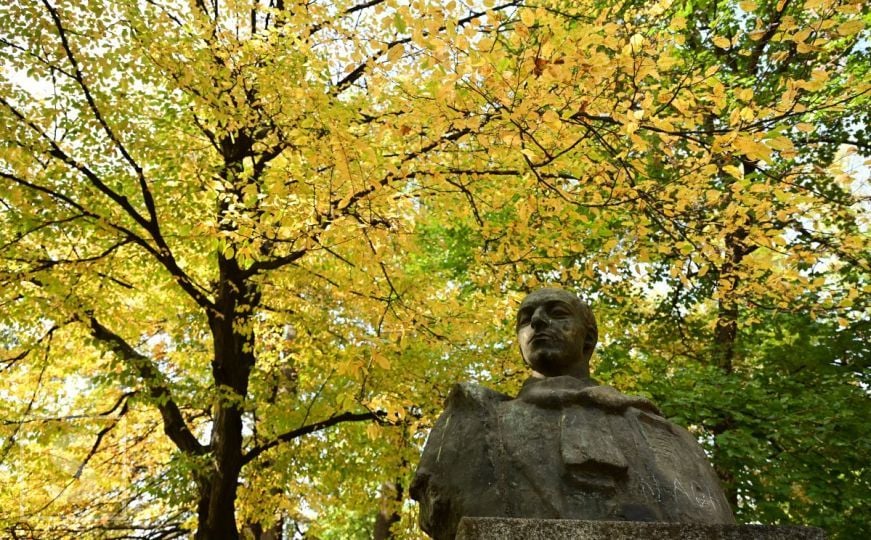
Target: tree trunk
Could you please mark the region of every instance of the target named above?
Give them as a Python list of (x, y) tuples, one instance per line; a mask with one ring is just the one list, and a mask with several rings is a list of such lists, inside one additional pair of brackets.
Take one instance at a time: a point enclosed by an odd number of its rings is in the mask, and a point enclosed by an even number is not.
[(254, 334), (251, 318), (254, 308), (260, 300), (257, 288), (245, 278), (236, 261), (219, 255), (220, 281), (216, 304), (217, 312), (209, 315), (209, 323), (214, 342), (214, 357), (212, 368), (215, 385), (215, 398), (211, 439), (211, 459), (208, 482), (201, 486), (198, 530), (196, 536), (197, 540), (234, 540), (240, 538), (235, 515), (236, 492), (242, 465), (243, 436), (242, 431), (243, 404), (247, 393), (250, 374), (254, 364)]
[(738, 271), (744, 258), (751, 251), (746, 249), (743, 242), (748, 233), (740, 226), (737, 231), (726, 236), (726, 259), (720, 269), (718, 312), (714, 336), (715, 358), (716, 365), (727, 373), (732, 373), (737, 335), (739, 311), (737, 302), (734, 298), (740, 279)]
[[(738, 310), (736, 302), (731, 299), (720, 299), (718, 305), (718, 317), (716, 323), (714, 339), (715, 349), (715, 359), (716, 365), (726, 373), (731, 373), (733, 369), (733, 362), (735, 354), (735, 345), (737, 337)], [(734, 282), (731, 285), (731, 291), (736, 286), (737, 278), (734, 278)]]
[[(754, 250), (743, 245), (748, 232), (740, 226), (735, 232), (726, 236), (726, 259), (720, 269), (720, 296), (716, 324), (714, 332), (714, 360), (716, 365), (727, 374), (733, 373), (738, 331), (739, 307), (733, 296), (737, 290), (740, 279), (738, 272), (743, 259)], [(713, 459), (715, 469), (722, 483), (726, 497), (733, 509), (737, 509), (738, 499), (736, 480), (733, 472), (724, 466), (718, 455), (720, 451), (717, 438), (732, 428), (733, 422), (729, 411), (725, 411), (723, 419), (710, 429), (714, 437)]]
[(382, 486), (382, 492), (380, 501), (378, 514), (376, 516), (373, 533), (373, 540), (388, 540), (395, 537), (390, 530), (393, 525), (400, 521), (401, 517), (399, 512), (403, 498), (403, 489), (401, 483), (397, 482), (385, 482)]

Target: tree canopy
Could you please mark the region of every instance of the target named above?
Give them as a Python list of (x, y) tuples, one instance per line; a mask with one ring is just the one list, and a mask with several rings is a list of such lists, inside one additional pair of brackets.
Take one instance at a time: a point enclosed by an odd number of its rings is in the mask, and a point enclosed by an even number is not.
[(869, 7), (854, 0), (491, 1), (79, 0), (25, 0), (0, 7), (0, 528), (15, 538), (261, 538), (269, 531), (323, 538), (418, 537), (406, 490), (424, 438), (453, 382), (472, 379), (510, 393), (526, 377), (512, 337), (514, 310), (525, 292), (547, 283), (576, 290), (590, 302), (600, 322), (600, 346), (592, 362), (597, 378), (626, 392), (646, 394), (705, 443), (740, 521), (820, 525), (835, 538), (857, 538), (869, 525), (871, 429), (867, 424), (871, 318), (869, 270)]

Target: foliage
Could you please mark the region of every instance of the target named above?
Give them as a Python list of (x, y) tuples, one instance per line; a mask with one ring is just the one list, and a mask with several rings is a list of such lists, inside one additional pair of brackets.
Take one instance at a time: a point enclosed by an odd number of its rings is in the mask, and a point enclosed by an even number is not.
[(584, 291), (602, 324), (597, 376), (625, 391), (646, 393), (705, 440), (742, 521), (817, 523), (846, 539), (868, 527), (867, 407), (869, 262), (867, 185), (852, 170), (869, 151), (868, 7), (852, 0), (602, 2), (597, 0), (483, 3), (222, 1), (32, 1), (0, 7), (0, 306), (0, 417), (1, 526), (18, 537), (231, 537), (273, 527), (298, 528), (326, 538), (366, 536), (380, 504), (402, 514), (395, 534), (414, 537), (413, 511), (386, 496), (385, 482), (406, 486), (424, 436), (453, 381), (472, 378), (509, 392), (524, 378), (511, 341), (513, 310), (524, 291), (546, 282)]
[(866, 391), (846, 371), (850, 368), (840, 362), (866, 348), (868, 325), (866, 320), (841, 331), (836, 324), (821, 323), (801, 314), (781, 314), (747, 329), (744, 339), (748, 348), (738, 374), (729, 374), (698, 363), (649, 358), (647, 364), (654, 376), (647, 388), (670, 416), (686, 425), (691, 425), (710, 442), (717, 431), (716, 442), (721, 467), (735, 472), (741, 517), (765, 523), (814, 523), (843, 538), (860, 538), (867, 525), (867, 495), (870, 481), (866, 464), (868, 427), (864, 419), (868, 399)]

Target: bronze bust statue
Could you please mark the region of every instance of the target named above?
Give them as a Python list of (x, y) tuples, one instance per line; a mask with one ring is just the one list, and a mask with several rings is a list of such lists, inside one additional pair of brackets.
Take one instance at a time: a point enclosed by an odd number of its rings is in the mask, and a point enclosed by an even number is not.
[(574, 294), (558, 289), (541, 289), (526, 296), (517, 314), (517, 335), (522, 357), (533, 373), (515, 398), (468, 382), (454, 386), (446, 402), (445, 410), (433, 427), (411, 486), (411, 496), (420, 503), (420, 523), (423, 530), (436, 540), (453, 539), (461, 517), (512, 517), (626, 521), (663, 521), (697, 523), (734, 523), (734, 518), (715, 474), (698, 442), (684, 429), (666, 420), (648, 399), (628, 396), (590, 379), (589, 362), (599, 336), (591, 309)]

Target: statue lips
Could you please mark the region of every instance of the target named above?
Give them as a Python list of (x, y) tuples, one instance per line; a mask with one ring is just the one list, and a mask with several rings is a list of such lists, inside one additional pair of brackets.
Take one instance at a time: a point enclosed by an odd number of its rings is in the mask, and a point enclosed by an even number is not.
[(556, 341), (556, 337), (551, 334), (547, 332), (536, 332), (533, 336), (529, 341), (530, 344), (535, 344), (544, 342), (544, 343)]

